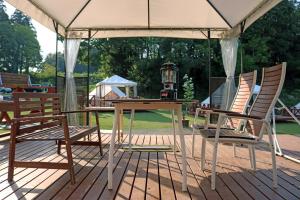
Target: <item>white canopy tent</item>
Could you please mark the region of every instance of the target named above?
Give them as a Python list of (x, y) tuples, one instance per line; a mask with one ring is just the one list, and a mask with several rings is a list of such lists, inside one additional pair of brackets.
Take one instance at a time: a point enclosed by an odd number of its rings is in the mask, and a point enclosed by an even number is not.
[(102, 81), (96, 84), (96, 93), (100, 98), (105, 96), (108, 92), (107, 89), (110, 89), (106, 87), (109, 86), (112, 88), (121, 87), (125, 87), (126, 97), (129, 97), (130, 93), (130, 88), (133, 88), (133, 97), (136, 97), (137, 95), (137, 83), (126, 79), (117, 75), (114, 75), (110, 77), (105, 79)]
[(216, 0), (189, 0), (185, 1), (181, 0), (110, 0), (34, 0), (5, 0), (10, 4), (22, 11), (49, 29), (69, 38), (87, 38), (91, 37), (96, 38), (121, 37), (153, 36), (164, 37), (188, 38), (207, 39), (210, 31), (210, 38), (216, 38), (233, 37), (237, 36), (259, 18), (282, 0), (228, 0), (224, 1)]
[[(203, 39), (218, 38), (223, 38), (222, 47), (222, 54), (224, 66), (227, 75), (226, 84), (226, 91), (227, 99), (224, 105), (228, 105), (232, 95), (232, 89), (234, 85), (232, 80), (235, 70), (237, 46), (237, 37), (259, 18), (280, 2), (282, 0), (228, 0), (224, 1), (216, 0), (189, 0), (185, 1), (179, 0), (125, 0), (121, 1), (115, 0), (47, 0), (5, 0), (10, 4), (23, 12), (51, 30), (63, 36), (67, 39), (65, 43), (65, 49), (66, 60), (69, 60), (67, 67), (68, 74), (65, 75), (69, 79), (66, 83), (66, 91), (75, 91), (72, 85), (73, 73), (74, 68), (72, 63), (76, 60), (77, 52), (67, 52), (68, 47), (76, 43), (75, 49), (79, 48), (80, 42), (68, 40), (86, 38), (90, 41), (91, 38), (132, 37), (146, 37), (150, 36)], [(68, 109), (77, 109), (72, 107), (67, 106)], [(210, 53), (209, 55), (209, 68), (210, 68)], [(89, 47), (88, 49), (88, 61), (89, 59)], [(209, 76), (211, 76), (211, 71), (209, 70)], [(67, 95), (66, 98), (73, 98)], [(88, 68), (88, 78), (89, 76), (89, 66)]]

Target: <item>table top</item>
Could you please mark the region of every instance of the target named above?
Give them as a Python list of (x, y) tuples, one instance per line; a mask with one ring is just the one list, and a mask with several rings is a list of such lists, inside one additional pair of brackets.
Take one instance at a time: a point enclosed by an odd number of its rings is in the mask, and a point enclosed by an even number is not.
[(103, 101), (108, 101), (114, 103), (177, 103), (181, 104), (182, 103), (187, 102), (187, 101), (183, 99), (171, 100), (152, 99), (106, 99)]

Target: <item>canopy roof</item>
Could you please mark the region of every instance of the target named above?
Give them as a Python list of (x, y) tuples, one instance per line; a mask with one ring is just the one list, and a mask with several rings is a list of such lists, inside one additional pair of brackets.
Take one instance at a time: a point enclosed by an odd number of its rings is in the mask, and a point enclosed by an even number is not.
[(155, 36), (185, 38), (207, 38), (209, 34), (211, 38), (216, 38), (229, 37), (238, 35), (247, 28), (260, 17), (282, 0), (5, 0), (9, 3), (53, 31), (57, 30), (58, 33), (69, 38), (85, 38), (92, 37), (96, 38), (121, 37)]
[(117, 75), (114, 75), (109, 78), (107, 78), (100, 82), (96, 84), (96, 86), (103, 85), (108, 85), (122, 87), (133, 86), (137, 86), (137, 83), (126, 79), (121, 77)]

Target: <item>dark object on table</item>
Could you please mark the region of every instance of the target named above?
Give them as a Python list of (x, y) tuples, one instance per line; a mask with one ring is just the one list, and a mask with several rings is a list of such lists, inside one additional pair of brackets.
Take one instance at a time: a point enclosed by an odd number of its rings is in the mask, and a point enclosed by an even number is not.
[(164, 64), (163, 64), (160, 70), (161, 72), (162, 80), (163, 86), (164, 84), (164, 89), (160, 91), (160, 99), (163, 100), (173, 100), (177, 99), (178, 79), (178, 69), (174, 63), (169, 62)]

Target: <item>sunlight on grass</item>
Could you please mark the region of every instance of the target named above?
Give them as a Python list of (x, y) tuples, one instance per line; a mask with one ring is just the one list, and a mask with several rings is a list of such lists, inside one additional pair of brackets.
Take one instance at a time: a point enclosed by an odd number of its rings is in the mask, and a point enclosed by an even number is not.
[[(135, 115), (134, 121), (134, 125), (133, 125), (135, 129), (157, 129), (170, 128), (172, 124), (171, 123), (171, 113), (166, 111), (153, 111), (151, 112), (136, 112)], [(100, 124), (102, 129), (112, 129), (113, 119), (113, 113), (100, 113)], [(129, 128), (130, 118), (130, 113), (124, 113), (124, 129), (128, 129)], [(192, 123), (193, 117), (189, 116), (185, 117), (190, 120), (190, 123)], [(95, 124), (95, 119), (91, 119), (94, 121), (91, 123)]]

